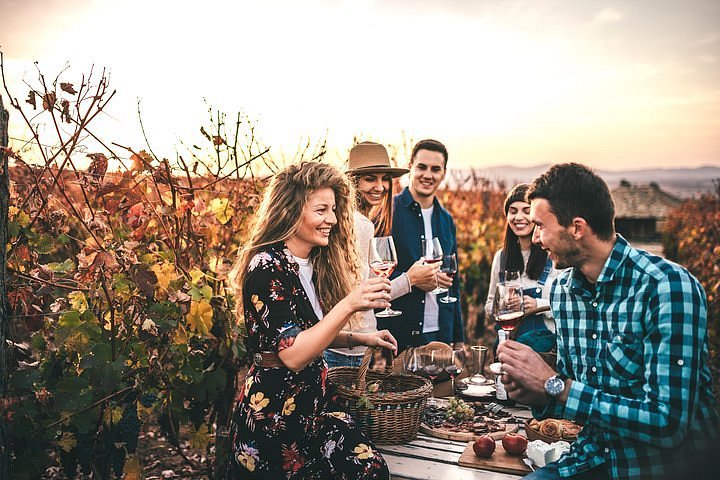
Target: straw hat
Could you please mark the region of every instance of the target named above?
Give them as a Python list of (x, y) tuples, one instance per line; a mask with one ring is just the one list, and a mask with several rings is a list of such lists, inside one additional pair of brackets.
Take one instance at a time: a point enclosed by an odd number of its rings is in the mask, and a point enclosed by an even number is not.
[(350, 151), (348, 165), (348, 173), (352, 175), (361, 175), (369, 173), (388, 173), (395, 177), (401, 176), (409, 172), (409, 169), (392, 167), (390, 161), (387, 151), (383, 145), (377, 143), (365, 141), (355, 145)]

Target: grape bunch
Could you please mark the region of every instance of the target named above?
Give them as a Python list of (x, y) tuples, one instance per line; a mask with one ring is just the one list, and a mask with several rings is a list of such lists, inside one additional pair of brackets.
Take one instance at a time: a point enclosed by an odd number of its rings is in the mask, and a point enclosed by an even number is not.
[(461, 399), (453, 398), (449, 399), (449, 404), (446, 410), (445, 415), (446, 420), (457, 423), (473, 419), (475, 412), (474, 408)]

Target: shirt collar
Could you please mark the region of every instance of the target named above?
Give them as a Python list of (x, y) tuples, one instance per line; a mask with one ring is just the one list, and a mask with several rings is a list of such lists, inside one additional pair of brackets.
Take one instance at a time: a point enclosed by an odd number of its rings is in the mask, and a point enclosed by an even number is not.
[[(611, 282), (615, 277), (617, 272), (630, 252), (631, 248), (628, 242), (620, 234), (616, 234), (616, 241), (597, 279), (596, 284)], [(576, 293), (590, 293), (596, 288), (587, 279), (579, 268), (573, 267), (564, 284), (567, 289)]]
[(612, 250), (597, 280), (597, 283), (607, 283), (613, 280), (617, 272), (630, 252), (631, 248), (627, 241), (619, 234), (616, 234), (616, 240)]
[[(400, 204), (404, 207), (408, 208), (412, 205), (415, 204), (419, 205), (413, 197), (409, 190), (409, 187), (405, 187), (399, 195)], [(435, 210), (440, 210), (438, 209), (442, 208), (436, 194), (433, 199), (433, 206)]]

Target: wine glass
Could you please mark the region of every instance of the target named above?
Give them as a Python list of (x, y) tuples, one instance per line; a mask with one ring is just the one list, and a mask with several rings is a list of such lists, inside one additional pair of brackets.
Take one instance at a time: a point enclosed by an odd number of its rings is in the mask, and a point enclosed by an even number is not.
[[(442, 256), (442, 262), (440, 270), (451, 278), (454, 276), (457, 271), (457, 259), (455, 253), (451, 254)], [(449, 295), (449, 289), (446, 289), (446, 296), (439, 299), (440, 302), (447, 303), (453, 303), (457, 301), (457, 298)]]
[(487, 378), (483, 375), (484, 365), (487, 354), (487, 347), (483, 346), (472, 346), (471, 349), (473, 359), (473, 363), (477, 370), (475, 374), (467, 381), (470, 383), (476, 385), (485, 385), (487, 382)]
[[(443, 253), (442, 247), (438, 238), (434, 237), (423, 242), (423, 258), (425, 264), (434, 264), (442, 261)], [(429, 292), (428, 293), (434, 294), (445, 293), (445, 289), (439, 287), (436, 275), (436, 288)]]
[[(369, 267), (377, 276), (384, 277), (389, 277), (397, 265), (397, 256), (393, 238), (390, 236), (372, 238), (369, 254)], [(376, 317), (386, 318), (400, 315), (402, 312), (387, 307), (380, 312), (376, 313)]]
[(509, 334), (513, 330), (523, 317), (523, 295), (522, 286), (518, 283), (499, 282), (497, 288), (494, 304), (494, 315), (501, 328)]
[(417, 374), (422, 371), (422, 364), (419, 358), (418, 352), (415, 348), (411, 348), (411, 354), (405, 356), (404, 362), (405, 371)]
[[(432, 382), (442, 373), (443, 369), (441, 365), (441, 354), (440, 350), (431, 350), (420, 355), (417, 359), (421, 367), (422, 371)], [(428, 405), (435, 405), (434, 393), (431, 389), (431, 394), (427, 402)]]
[(451, 379), (451, 389), (453, 396), (455, 393), (455, 378), (462, 372), (466, 365), (467, 359), (467, 352), (462, 348), (453, 348), (450, 357), (446, 359), (444, 369), (449, 375)]

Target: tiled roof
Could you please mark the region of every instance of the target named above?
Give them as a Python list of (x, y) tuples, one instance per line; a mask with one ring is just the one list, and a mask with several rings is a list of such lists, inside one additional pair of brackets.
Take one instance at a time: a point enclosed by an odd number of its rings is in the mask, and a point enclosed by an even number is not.
[(615, 205), (615, 210), (616, 218), (651, 218), (664, 219), (667, 215), (668, 211), (674, 208), (680, 204), (682, 200), (662, 190), (655, 182), (648, 185), (632, 185), (623, 180), (619, 186), (611, 190), (611, 194)]

